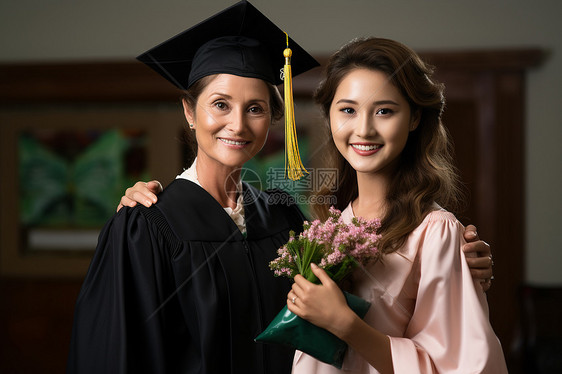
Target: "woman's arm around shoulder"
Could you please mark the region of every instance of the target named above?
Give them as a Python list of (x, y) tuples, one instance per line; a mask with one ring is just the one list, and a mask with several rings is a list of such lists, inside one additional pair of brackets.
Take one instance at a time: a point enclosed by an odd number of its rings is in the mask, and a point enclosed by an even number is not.
[(118, 205), (116, 210), (119, 211), (123, 206), (133, 207), (140, 203), (145, 206), (149, 207), (157, 202), (157, 195), (164, 190), (160, 182), (156, 180), (151, 181), (147, 182), (138, 181), (131, 187), (126, 189), (125, 194), (121, 199)]

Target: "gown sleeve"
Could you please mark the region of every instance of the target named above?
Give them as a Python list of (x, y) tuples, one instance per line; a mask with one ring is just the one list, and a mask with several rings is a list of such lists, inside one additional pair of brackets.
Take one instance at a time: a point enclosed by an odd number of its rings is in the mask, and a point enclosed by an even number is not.
[(187, 332), (178, 313), (177, 302), (170, 292), (173, 288), (173, 275), (169, 262), (170, 241), (157, 227), (146, 219), (140, 206), (134, 209), (124, 208), (111, 219), (102, 230), (94, 256), (76, 303), (73, 329), (66, 373), (172, 373), (181, 366), (177, 361), (185, 347), (187, 339), (179, 338)]
[(439, 212), (436, 219), (430, 219), (426, 231), (420, 239), (419, 272), (419, 284), (415, 310), (403, 337), (390, 337), (392, 357), (395, 373), (492, 373), (496, 374), (507, 373), (505, 362), (501, 346), (489, 323), (487, 302), (483, 290), (475, 285), (461, 248), (463, 243), (463, 226), (455, 219), (447, 218)]

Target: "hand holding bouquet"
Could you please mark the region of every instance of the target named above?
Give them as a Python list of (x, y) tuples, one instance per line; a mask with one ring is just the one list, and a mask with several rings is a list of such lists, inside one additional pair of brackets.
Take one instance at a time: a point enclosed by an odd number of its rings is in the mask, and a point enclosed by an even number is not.
[(300, 274), (308, 280), (318, 284), (318, 280), (310, 268), (310, 264), (314, 263), (327, 272), (331, 279), (338, 283), (350, 274), (351, 270), (359, 264), (365, 265), (379, 258), (379, 253), (376, 244), (380, 236), (376, 233), (381, 224), (378, 219), (369, 221), (359, 218), (353, 218), (352, 223), (346, 225), (342, 220), (340, 211), (331, 206), (329, 218), (324, 222), (316, 220), (311, 223), (305, 221), (303, 227), (304, 231), (296, 239), (294, 232), (291, 232), (289, 241), (278, 250), (279, 257), (270, 263), (270, 267), (276, 276), (285, 276), (293, 279), (295, 275)]
[[(303, 226), (304, 230), (297, 238), (292, 231), (289, 241), (278, 250), (279, 257), (270, 263), (270, 267), (276, 276), (282, 276), (293, 278), (298, 274), (316, 284), (321, 283), (311, 270), (311, 263), (318, 265), (338, 284), (358, 265), (366, 265), (378, 259), (380, 255), (376, 246), (379, 236), (376, 232), (380, 226), (380, 220), (369, 221), (355, 217), (350, 224), (343, 223), (340, 211), (332, 207), (329, 218), (324, 222), (316, 220), (311, 223), (305, 222)], [(313, 356), (320, 360), (341, 368), (347, 345), (331, 333), (300, 318), (291, 312), (285, 307), (276, 317), (266, 330), (255, 339), (259, 341), (289, 345)], [(345, 293), (348, 304), (362, 319), (371, 305), (366, 301), (350, 294)]]

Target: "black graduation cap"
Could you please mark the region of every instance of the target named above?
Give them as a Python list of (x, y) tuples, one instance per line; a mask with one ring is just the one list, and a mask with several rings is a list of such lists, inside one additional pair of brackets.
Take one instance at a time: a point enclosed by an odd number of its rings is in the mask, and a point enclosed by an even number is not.
[(180, 89), (186, 89), (199, 79), (212, 74), (224, 73), (262, 79), (276, 85), (282, 83), (281, 72), (285, 62), (283, 52), (288, 42), (292, 52), (292, 72), (294, 76), (316, 67), (320, 64), (264, 15), (247, 1), (241, 1), (140, 55), (136, 58), (153, 69)]

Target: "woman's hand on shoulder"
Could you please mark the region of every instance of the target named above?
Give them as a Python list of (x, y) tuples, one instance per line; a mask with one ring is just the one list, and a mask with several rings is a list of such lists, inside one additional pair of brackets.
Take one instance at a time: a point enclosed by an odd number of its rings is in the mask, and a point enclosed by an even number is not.
[(312, 270), (321, 282), (320, 285), (312, 283), (300, 275), (295, 276), (295, 281), (290, 292), (288, 294), (287, 305), (289, 310), (304, 319), (339, 336), (346, 332), (346, 328), (351, 324), (354, 313), (349, 307), (341, 290), (335, 282), (329, 277), (325, 271), (314, 264), (311, 264)]
[(135, 183), (135, 185), (127, 189), (124, 196), (121, 197), (120, 203), (117, 208), (117, 212), (124, 206), (133, 207), (140, 203), (145, 206), (148, 207), (157, 202), (157, 197), (156, 195), (162, 192), (163, 188), (159, 181), (154, 180), (149, 182), (144, 182), (140, 181)]
[(484, 241), (480, 240), (475, 225), (468, 225), (464, 233), (464, 237), (467, 243), (462, 247), (464, 254), (475, 253), (477, 257), (467, 257), (466, 259), (469, 266), (473, 278), (481, 280), (481, 286), (485, 292), (489, 290), (491, 286), (491, 281), (493, 278), (493, 261), (490, 246)]

